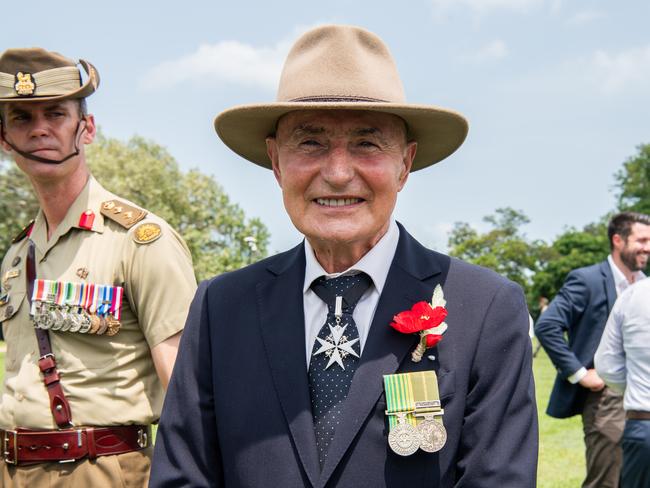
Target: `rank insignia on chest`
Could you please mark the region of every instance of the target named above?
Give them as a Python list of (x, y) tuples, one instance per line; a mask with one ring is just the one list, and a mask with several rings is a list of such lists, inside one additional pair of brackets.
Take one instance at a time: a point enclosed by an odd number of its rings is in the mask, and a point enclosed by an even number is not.
[(419, 372), (388, 375), (383, 376), (387, 407), (386, 414), (388, 418), (389, 430), (388, 442), (391, 449), (398, 455), (405, 456), (413, 454), (419, 449), (431, 453), (437, 452), (446, 444), (447, 434), (442, 422), (443, 411), (440, 400), (435, 370)]
[(117, 334), (121, 326), (120, 322), (123, 293), (123, 288), (119, 286), (66, 282), (37, 279), (34, 283), (34, 288), (30, 313), (35, 327), (55, 331), (85, 333), (101, 335), (105, 334), (111, 336)]

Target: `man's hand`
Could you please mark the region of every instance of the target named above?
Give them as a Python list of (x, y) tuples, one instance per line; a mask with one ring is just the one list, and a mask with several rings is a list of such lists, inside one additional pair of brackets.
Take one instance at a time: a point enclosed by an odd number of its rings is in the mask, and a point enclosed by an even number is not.
[(604, 382), (597, 373), (595, 369), (587, 369), (587, 373), (579, 382), (579, 384), (588, 389), (595, 392), (601, 391), (605, 386)]

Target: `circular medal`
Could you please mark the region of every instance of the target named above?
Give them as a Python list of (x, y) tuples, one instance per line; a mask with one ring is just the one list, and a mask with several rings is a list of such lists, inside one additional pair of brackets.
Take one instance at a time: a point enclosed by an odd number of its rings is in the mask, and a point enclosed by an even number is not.
[(50, 308), (48, 312), (48, 316), (51, 321), (52, 325), (51, 326), (51, 330), (57, 331), (63, 327), (64, 323), (64, 318), (62, 313), (58, 309), (54, 308)]
[(70, 329), (73, 324), (72, 318), (70, 313), (66, 310), (62, 310), (58, 312), (61, 314), (63, 323), (60, 329), (62, 332), (66, 332)]
[(91, 327), (88, 333), (92, 334), (96, 334), (99, 329), (101, 324), (101, 319), (95, 314), (93, 314), (89, 316), (89, 318), (91, 323)]
[(420, 445), (420, 436), (416, 427), (406, 422), (398, 424), (391, 429), (388, 438), (389, 447), (397, 454), (403, 456), (407, 456), (411, 455), (417, 451)]
[(113, 336), (119, 332), (121, 325), (121, 323), (113, 317), (109, 315), (106, 317), (106, 321), (108, 325), (108, 330), (107, 328), (106, 334), (109, 336)]
[(101, 316), (100, 318), (99, 316), (100, 322), (99, 327), (97, 331), (96, 332), (97, 335), (103, 335), (106, 331), (108, 327), (108, 324), (105, 317)]
[(69, 311), (68, 314), (68, 320), (70, 323), (69, 332), (73, 333), (78, 332), (81, 327), (82, 323), (81, 321), (81, 317), (78, 313), (78, 312)]
[(91, 328), (92, 324), (92, 322), (90, 317), (84, 309), (80, 309), (79, 314), (79, 318), (80, 324), (79, 333), (83, 333), (84, 334), (88, 332)]
[(431, 453), (437, 452), (445, 445), (447, 438), (447, 434), (442, 422), (434, 420), (426, 420), (418, 424), (417, 429), (420, 434), (421, 439), (419, 447), (424, 451)]

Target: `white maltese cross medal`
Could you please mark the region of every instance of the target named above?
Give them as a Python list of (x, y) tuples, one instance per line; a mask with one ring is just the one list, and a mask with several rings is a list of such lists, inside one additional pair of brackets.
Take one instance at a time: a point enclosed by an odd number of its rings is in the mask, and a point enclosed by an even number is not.
[(344, 333), (347, 326), (334, 325), (336, 326), (329, 325), (330, 333), (325, 339), (317, 338), (321, 346), (318, 350), (313, 353), (314, 357), (319, 354), (324, 354), (330, 358), (325, 368), (326, 370), (336, 362), (345, 371), (344, 359), (351, 355), (358, 358), (359, 356), (352, 346), (360, 340), (357, 338), (350, 341)]

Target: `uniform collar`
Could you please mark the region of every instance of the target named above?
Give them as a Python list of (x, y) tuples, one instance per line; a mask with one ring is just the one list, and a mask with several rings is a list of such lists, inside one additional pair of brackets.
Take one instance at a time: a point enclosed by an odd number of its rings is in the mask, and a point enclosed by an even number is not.
[(313, 281), (322, 276), (329, 278), (350, 274), (355, 274), (359, 272), (364, 272), (370, 276), (377, 291), (381, 294), (398, 244), (400, 231), (395, 221), (391, 219), (388, 231), (377, 243), (373, 248), (369, 251), (355, 264), (343, 272), (339, 273), (327, 273), (316, 259), (313, 249), (307, 240), (304, 241), (306, 262), (305, 273), (305, 279), (303, 287), (303, 294), (309, 289)]
[[(59, 225), (49, 241), (47, 239), (47, 226), (43, 212), (39, 209), (31, 234), (31, 238), (39, 249), (44, 252), (55, 244), (59, 238), (69, 232), (73, 227), (85, 231), (90, 231), (102, 233), (104, 229), (104, 218), (100, 212), (102, 202), (113, 198), (113, 195), (102, 187), (91, 174), (83, 189), (68, 210), (65, 217)], [(80, 227), (80, 219), (85, 212), (92, 212), (94, 215), (94, 221), (90, 229)]]

